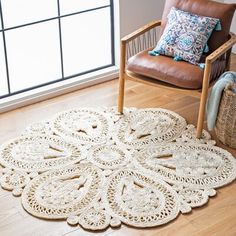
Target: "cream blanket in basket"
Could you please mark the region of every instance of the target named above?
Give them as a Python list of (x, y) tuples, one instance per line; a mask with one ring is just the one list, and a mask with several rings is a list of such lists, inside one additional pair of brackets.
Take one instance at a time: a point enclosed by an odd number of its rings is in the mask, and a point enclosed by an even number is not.
[[(213, 87), (209, 96), (207, 104), (207, 122), (208, 130), (213, 130), (215, 126), (217, 116), (222, 93), (225, 87), (228, 83), (236, 83), (236, 72), (230, 71), (223, 73)], [(234, 91), (235, 92), (236, 94), (236, 91)]]

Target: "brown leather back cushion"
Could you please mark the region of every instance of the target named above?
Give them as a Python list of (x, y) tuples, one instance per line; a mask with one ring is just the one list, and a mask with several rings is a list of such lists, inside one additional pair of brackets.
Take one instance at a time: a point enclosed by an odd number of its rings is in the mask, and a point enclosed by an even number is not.
[(210, 53), (227, 41), (230, 29), (231, 22), (236, 8), (236, 4), (228, 4), (216, 2), (208, 0), (166, 0), (162, 18), (161, 30), (161, 34), (162, 34), (167, 22), (167, 16), (172, 6), (173, 7), (174, 6), (179, 9), (199, 15), (212, 17), (220, 19), (222, 30), (220, 31), (214, 31), (208, 42), (209, 50), (210, 48), (209, 53)]

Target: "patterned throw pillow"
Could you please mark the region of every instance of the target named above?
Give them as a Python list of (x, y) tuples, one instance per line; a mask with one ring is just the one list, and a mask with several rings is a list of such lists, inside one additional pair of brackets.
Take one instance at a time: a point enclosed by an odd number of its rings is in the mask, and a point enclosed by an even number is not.
[(168, 21), (164, 31), (159, 41), (156, 46), (149, 54), (156, 56), (160, 54), (174, 57), (174, 60), (184, 60), (197, 65), (204, 51), (206, 53), (208, 49), (207, 42), (212, 33), (213, 29), (220, 30), (221, 28), (219, 19), (209, 17), (201, 16), (180, 10), (174, 7), (172, 7), (168, 15)]

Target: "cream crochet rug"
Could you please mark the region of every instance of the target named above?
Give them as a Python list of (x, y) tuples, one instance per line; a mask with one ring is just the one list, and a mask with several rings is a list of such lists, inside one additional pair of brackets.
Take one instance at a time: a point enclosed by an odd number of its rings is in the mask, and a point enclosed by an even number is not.
[(174, 219), (181, 213), (189, 213), (193, 207), (198, 207), (206, 204), (210, 196), (216, 195), (215, 189), (232, 182), (236, 177), (236, 161), (230, 153), (216, 146), (208, 133), (204, 131), (202, 139), (195, 139), (195, 126), (187, 125), (185, 119), (173, 112), (162, 109), (125, 109), (124, 115), (116, 115), (116, 108), (81, 108), (59, 113), (51, 120), (30, 125), (20, 136), (2, 145), (0, 152), (0, 162), (2, 166), (1, 187), (7, 190), (12, 190), (13, 196), (21, 196), (23, 208), (34, 216), (45, 219), (65, 219), (71, 225), (79, 225), (85, 229), (92, 230), (100, 230), (110, 227), (118, 227), (123, 223), (136, 227), (151, 227), (164, 224)]

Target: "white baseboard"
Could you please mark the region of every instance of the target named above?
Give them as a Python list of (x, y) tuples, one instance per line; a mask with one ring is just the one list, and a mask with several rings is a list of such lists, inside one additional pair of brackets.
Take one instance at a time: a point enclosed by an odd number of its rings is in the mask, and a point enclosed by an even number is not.
[(118, 68), (115, 66), (102, 70), (98, 72), (94, 72), (89, 74), (63, 81), (50, 85), (40, 88), (29, 91), (9, 97), (4, 98), (0, 100), (0, 113), (6, 112), (14, 109), (28, 105), (45, 100), (51, 98), (71, 92), (94, 85), (114, 79), (118, 77)]

